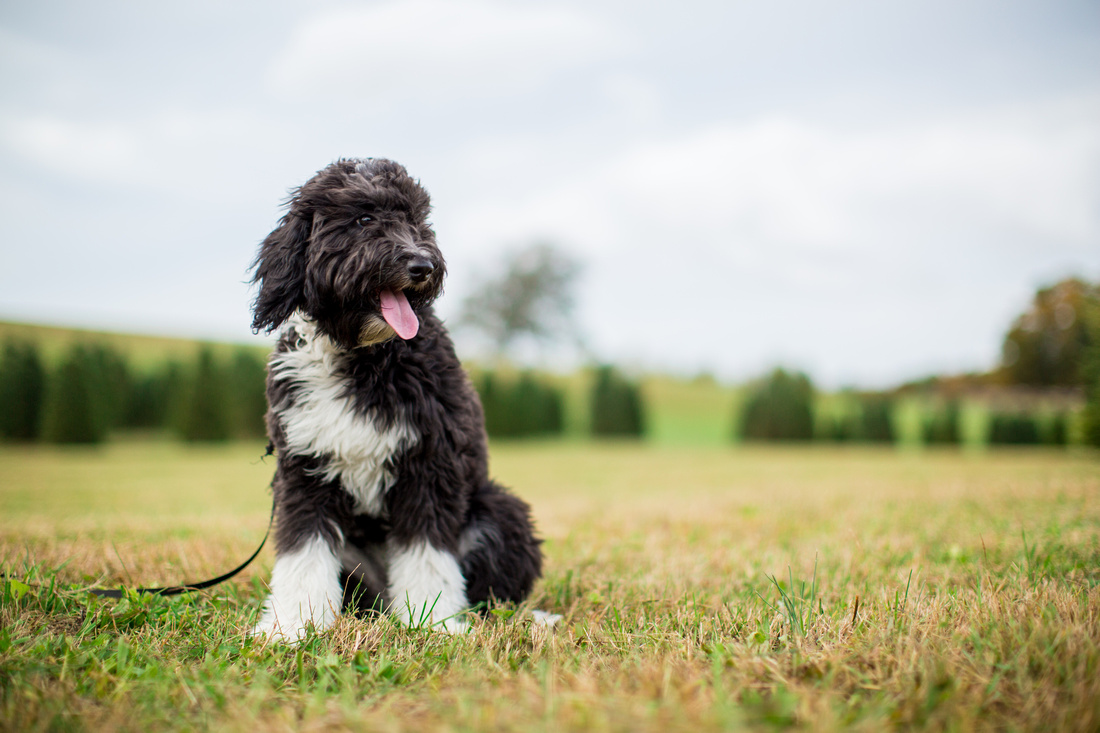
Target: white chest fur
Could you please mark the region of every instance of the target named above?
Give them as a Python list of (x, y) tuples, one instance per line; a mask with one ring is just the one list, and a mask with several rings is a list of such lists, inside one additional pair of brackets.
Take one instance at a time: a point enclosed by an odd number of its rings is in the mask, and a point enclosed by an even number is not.
[(297, 315), (288, 322), (300, 336), (298, 349), (276, 354), (269, 365), (275, 378), (290, 381), (297, 386), (292, 403), (273, 406), (280, 419), (290, 452), (325, 458), (324, 478), (338, 481), (343, 488), (356, 499), (358, 511), (378, 516), (382, 513), (382, 497), (393, 486), (394, 478), (385, 464), (396, 452), (414, 443), (418, 439), (411, 428), (400, 419), (387, 429), (379, 429), (374, 416), (357, 411), (349, 394), (348, 381), (338, 371), (342, 358), (340, 351), (330, 339), (316, 332), (311, 322)]

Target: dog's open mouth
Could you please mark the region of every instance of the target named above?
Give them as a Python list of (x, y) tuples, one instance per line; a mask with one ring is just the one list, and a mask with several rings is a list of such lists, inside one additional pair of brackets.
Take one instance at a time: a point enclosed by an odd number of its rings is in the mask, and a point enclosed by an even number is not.
[(419, 328), (419, 321), (403, 291), (383, 290), (379, 292), (380, 308), (382, 317), (398, 336), (404, 340), (408, 340), (416, 336)]

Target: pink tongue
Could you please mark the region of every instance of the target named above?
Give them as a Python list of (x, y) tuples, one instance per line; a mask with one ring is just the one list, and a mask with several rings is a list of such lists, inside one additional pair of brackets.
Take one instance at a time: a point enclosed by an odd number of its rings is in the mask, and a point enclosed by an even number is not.
[(384, 290), (379, 292), (381, 307), (381, 315), (401, 339), (407, 340), (412, 338), (418, 333), (419, 321), (403, 292)]

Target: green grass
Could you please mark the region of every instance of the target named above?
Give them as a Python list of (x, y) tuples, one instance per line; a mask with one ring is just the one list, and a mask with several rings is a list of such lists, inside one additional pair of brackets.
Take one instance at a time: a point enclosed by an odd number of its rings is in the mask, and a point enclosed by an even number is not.
[(248, 637), (272, 562), (270, 550), (238, 580), (192, 597), (96, 600), (80, 590), (90, 584), (155, 584), (210, 577), (249, 555), (266, 527), (271, 461), (259, 464), (260, 444), (199, 448), (157, 443), (116, 443), (102, 450), (0, 449), (0, 560), (11, 579), (0, 582), (0, 729), (451, 730), (665, 730), (772, 729), (1097, 730), (1100, 725), (1100, 466), (1096, 454), (1045, 450), (917, 453), (870, 449), (651, 447), (625, 443), (517, 443), (494, 446), (492, 472), (530, 501), (545, 539), (546, 571), (529, 605), (566, 616), (549, 633), (503, 607), (458, 638), (379, 620), (345, 619), (296, 648), (258, 643)]

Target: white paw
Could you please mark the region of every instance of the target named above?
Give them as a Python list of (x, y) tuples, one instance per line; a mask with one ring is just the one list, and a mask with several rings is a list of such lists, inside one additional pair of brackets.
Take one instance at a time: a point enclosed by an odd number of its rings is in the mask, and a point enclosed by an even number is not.
[(563, 619), (563, 615), (551, 613), (539, 610), (531, 610), (531, 614), (534, 624), (540, 626), (547, 628), (552, 628)]
[(406, 545), (388, 547), (388, 577), (390, 585), (387, 595), (391, 600), (388, 609), (393, 616), (411, 628), (438, 628), (450, 633), (459, 633), (467, 629), (464, 613), (468, 606), (465, 590), (465, 581), (455, 556), (448, 551), (436, 549), (425, 540)]
[(253, 631), (254, 636), (280, 637), (285, 641), (293, 643), (304, 638), (311, 623), (318, 633), (330, 627), (341, 609), (342, 591), (339, 582), (340, 563), (329, 543), (323, 537), (315, 536), (301, 543), (298, 549), (280, 554), (277, 558), (272, 572), (271, 593), (265, 604), (263, 615)]
[(269, 599), (260, 620), (251, 632), (254, 637), (264, 636), (286, 643), (296, 643), (305, 638), (311, 625), (317, 632), (323, 631), (333, 624), (336, 614), (331, 605), (327, 605), (319, 609), (313, 608), (276, 609), (274, 599)]

